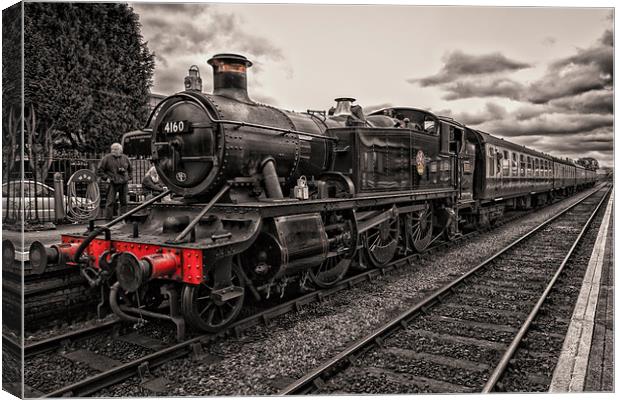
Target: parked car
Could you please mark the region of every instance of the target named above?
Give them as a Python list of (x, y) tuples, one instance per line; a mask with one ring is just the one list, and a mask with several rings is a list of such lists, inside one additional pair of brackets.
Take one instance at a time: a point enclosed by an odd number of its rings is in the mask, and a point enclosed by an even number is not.
[[(3, 220), (21, 220), (22, 216), (27, 221), (32, 221), (37, 220), (41, 222), (56, 221), (55, 200), (55, 189), (40, 182), (26, 180), (24, 181), (11, 181), (2, 185), (2, 208)], [(90, 200), (83, 197), (70, 197), (65, 194), (65, 206), (69, 204), (87, 209), (93, 209), (97, 206)], [(23, 187), (23, 198), (21, 197)]]

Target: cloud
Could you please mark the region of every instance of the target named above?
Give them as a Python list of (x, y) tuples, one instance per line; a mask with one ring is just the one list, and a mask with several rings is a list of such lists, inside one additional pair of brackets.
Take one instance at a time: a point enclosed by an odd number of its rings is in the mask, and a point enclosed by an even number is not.
[(489, 102), (485, 104), (485, 108), (477, 112), (465, 112), (455, 113), (450, 110), (439, 110), (436, 114), (441, 115), (449, 116), (462, 123), (469, 126), (476, 126), (491, 121), (503, 119), (508, 115), (506, 109), (497, 104)]
[(511, 99), (520, 99), (524, 90), (524, 85), (508, 78), (495, 78), (493, 79), (487, 79), (465, 80), (446, 84), (442, 88), (448, 93), (441, 98), (448, 100), (452, 100), (479, 97), (501, 97)]
[(153, 13), (160, 13), (168, 15), (179, 14), (199, 14), (206, 11), (210, 8), (210, 4), (182, 3), (158, 4), (153, 4), (135, 3), (131, 6), (133, 6), (134, 10), (138, 11), (143, 9), (144, 7), (148, 6), (149, 11)]
[(545, 75), (539, 80), (530, 85), (527, 96), (530, 101), (536, 103), (546, 103), (555, 99), (582, 94), (594, 90), (599, 90), (609, 88), (613, 85), (613, 36), (610, 30), (606, 30), (596, 44), (586, 49), (578, 49), (577, 54), (557, 60), (550, 65)]
[[(204, 68), (209, 57), (218, 52), (237, 52), (247, 56), (255, 63), (252, 72), (254, 80), (260, 74), (262, 63), (284, 62), (285, 57), (281, 49), (269, 40), (246, 30), (245, 25), (239, 16), (232, 13), (218, 11), (217, 6), (200, 4), (159, 4), (137, 3), (132, 5), (140, 17), (143, 35), (150, 49), (156, 54), (156, 65), (154, 79), (156, 92), (171, 93), (183, 89), (182, 81), (190, 65), (196, 64)], [(289, 65), (282, 66), (289, 74), (293, 74)], [(203, 85), (208, 81), (203, 75)]]
[(551, 100), (548, 104), (556, 110), (562, 110), (570, 112), (581, 113), (609, 114), (613, 113), (613, 102), (614, 98), (613, 91), (609, 89), (602, 90), (594, 90), (579, 94), (574, 96)]
[(530, 64), (512, 60), (498, 52), (480, 55), (474, 55), (466, 54), (460, 51), (455, 51), (447, 54), (443, 57), (444, 65), (439, 73), (425, 78), (407, 80), (411, 83), (418, 83), (424, 87), (437, 85), (452, 82), (465, 76), (470, 76), (490, 74), (518, 70), (531, 67)]
[[(607, 29), (598, 41), (588, 48), (576, 50), (576, 54), (558, 59), (549, 65), (543, 77), (528, 84), (522, 83), (507, 77), (506, 73), (530, 67), (530, 64), (511, 60), (500, 53), (493, 53), (480, 56), (468, 55), (458, 51), (451, 53), (444, 57), (444, 64), (439, 74), (419, 79), (409, 79), (408, 83), (416, 83), (424, 87), (431, 86), (438, 86), (446, 92), (443, 98), (449, 100), (472, 98), (497, 97), (540, 104), (545, 104), (558, 99), (580, 95), (592, 91), (609, 90), (613, 84), (613, 33)], [(589, 99), (601, 100), (601, 96), (597, 94)]]
[(550, 47), (556, 44), (557, 43), (557, 39), (553, 37), (549, 36), (546, 37), (542, 39), (544, 40), (541, 41), (543, 45)]
[(487, 122), (481, 124), (483, 130), (506, 137), (510, 137), (534, 135), (561, 135), (588, 132), (596, 129), (613, 126), (613, 115), (587, 114), (544, 113), (528, 119), (518, 119), (514, 116)]
[(379, 104), (375, 104), (367, 106), (363, 106), (363, 109), (365, 114), (369, 114), (375, 111), (386, 108), (393, 107), (393, 103), (381, 103)]

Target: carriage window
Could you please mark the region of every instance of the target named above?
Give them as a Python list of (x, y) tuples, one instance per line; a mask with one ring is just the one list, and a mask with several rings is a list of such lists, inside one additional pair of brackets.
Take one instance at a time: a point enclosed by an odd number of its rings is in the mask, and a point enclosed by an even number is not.
[(491, 177), (495, 175), (495, 151), (493, 147), (489, 147), (488, 166), (488, 176)]
[(517, 154), (513, 152), (512, 152), (512, 176), (518, 176), (518, 171)]
[(527, 159), (527, 176), (530, 177), (532, 176), (532, 160), (530, 156), (528, 156)]
[(502, 175), (505, 176), (509, 176), (510, 174), (510, 165), (509, 152), (507, 151), (503, 151), (502, 166)]
[(540, 170), (539, 159), (535, 158), (537, 159), (534, 159), (534, 174), (535, 176), (539, 176), (540, 174), (539, 175)]
[(523, 154), (521, 154), (520, 157), (520, 176), (525, 176), (525, 159)]

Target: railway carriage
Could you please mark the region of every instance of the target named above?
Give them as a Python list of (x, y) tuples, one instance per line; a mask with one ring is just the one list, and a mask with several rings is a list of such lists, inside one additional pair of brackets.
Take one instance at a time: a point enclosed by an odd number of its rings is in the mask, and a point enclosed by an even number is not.
[(102, 287), (101, 307), (108, 306), (123, 319), (137, 321), (144, 317), (168, 319), (176, 323), (181, 337), (187, 323), (200, 330), (219, 331), (235, 320), (248, 296), (257, 300), (282, 295), (292, 286), (304, 290), (329, 287), (341, 280), (353, 264), (358, 268), (383, 267), (398, 256), (422, 251), (440, 237), (452, 238), (467, 224), (484, 226), (500, 218), (506, 207), (527, 207), (547, 201), (553, 193), (591, 184), (585, 171), (578, 176), (574, 165), (471, 129), (454, 120), (417, 108), (391, 107), (365, 115), (352, 98), (338, 98), (329, 113), (317, 112), (296, 113), (252, 102), (248, 94), (246, 71), (253, 64), (243, 56), (221, 53), (208, 61), (214, 70), (214, 93), (205, 94), (186, 77), (187, 90), (165, 98), (154, 110), (144, 132), (150, 134), (153, 161), (164, 184), (178, 197), (173, 202), (158, 202), (167, 192), (141, 204), (130, 212), (100, 227), (92, 222), (88, 232), (62, 236), (61, 243), (48, 248), (35, 241), (30, 250), (31, 264), (39, 270), (58, 262), (77, 266), (90, 285)]

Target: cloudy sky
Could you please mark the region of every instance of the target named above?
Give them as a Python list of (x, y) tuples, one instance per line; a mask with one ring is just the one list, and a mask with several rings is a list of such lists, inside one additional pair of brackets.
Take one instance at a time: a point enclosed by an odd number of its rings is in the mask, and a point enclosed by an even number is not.
[(598, 158), (602, 165), (613, 165), (613, 11), (608, 8), (527, 8), (344, 5), (173, 4), (133, 3), (134, 10), (139, 14), (144, 38), (157, 56), (153, 92), (169, 94), (183, 89), (183, 79), (190, 65), (195, 64), (200, 68), (205, 91), (211, 91), (212, 79), (207, 59), (217, 52), (234, 52), (246, 55), (255, 63), (249, 72), (249, 94), (254, 100), (292, 110), (329, 109), (335, 97), (355, 97), (366, 111), (388, 105), (415, 106), (453, 117), (467, 124), (518, 143), (560, 156)]

